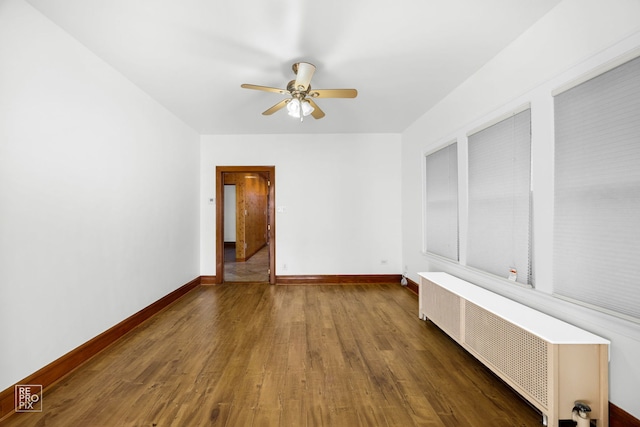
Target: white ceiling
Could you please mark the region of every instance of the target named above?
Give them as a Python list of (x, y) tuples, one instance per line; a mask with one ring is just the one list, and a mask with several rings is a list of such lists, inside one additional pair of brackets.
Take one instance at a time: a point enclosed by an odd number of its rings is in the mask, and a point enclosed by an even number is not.
[[(201, 134), (342, 133), (400, 133), (562, 0), (157, 0), (26, 0), (32, 5)], [(323, 120), (308, 118), (301, 124), (282, 110), (269, 117), (260, 113), (283, 99), (283, 95), (239, 88), (244, 83), (284, 88), (294, 76), (290, 66), (297, 61), (312, 62), (317, 68), (311, 84), (316, 89), (354, 88), (359, 91), (356, 99), (319, 99), (315, 102), (327, 113)]]

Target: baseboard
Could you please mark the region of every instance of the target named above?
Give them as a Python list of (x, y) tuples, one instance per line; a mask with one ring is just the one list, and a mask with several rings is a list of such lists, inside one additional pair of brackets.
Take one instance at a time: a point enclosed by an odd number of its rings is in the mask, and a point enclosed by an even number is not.
[[(17, 383), (18, 384), (39, 384), (44, 389), (52, 385), (122, 337), (128, 332), (162, 310), (199, 285), (202, 280), (198, 277), (129, 317), (97, 336), (71, 351)], [(15, 385), (0, 392), (0, 421), (14, 413), (14, 395)]]
[(329, 284), (369, 284), (392, 283), (399, 283), (402, 277), (400, 274), (380, 274), (378, 275), (301, 275), (279, 276), (276, 277), (276, 284), (281, 285), (306, 285)]
[(200, 276), (200, 284), (203, 285), (212, 285), (216, 284), (216, 276), (214, 275), (212, 276)]
[(609, 427), (640, 427), (640, 420), (610, 402), (609, 403)]
[(419, 284), (414, 281), (408, 278), (406, 278), (407, 282), (407, 284), (406, 288), (412, 292), (417, 295), (419, 295)]

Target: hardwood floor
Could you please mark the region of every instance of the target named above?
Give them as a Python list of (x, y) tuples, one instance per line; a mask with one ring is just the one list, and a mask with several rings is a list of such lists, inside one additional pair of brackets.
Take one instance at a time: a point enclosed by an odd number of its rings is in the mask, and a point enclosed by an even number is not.
[(42, 413), (18, 413), (7, 419), (4, 426), (392, 426), (466, 427), (509, 426), (541, 426), (541, 416), (491, 373), (432, 324), (417, 318), (417, 297), (399, 285), (338, 285), (272, 286), (264, 284), (226, 284), (198, 287), (171, 306), (131, 332), (114, 345), (44, 392)]

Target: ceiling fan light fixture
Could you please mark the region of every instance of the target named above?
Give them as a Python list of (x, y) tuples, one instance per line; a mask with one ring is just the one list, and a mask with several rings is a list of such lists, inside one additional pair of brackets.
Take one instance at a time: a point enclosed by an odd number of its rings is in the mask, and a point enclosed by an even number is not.
[(293, 117), (300, 117), (300, 105), (299, 100), (294, 98), (289, 101), (286, 106), (288, 111), (288, 114)]
[(306, 100), (301, 103), (302, 112), (304, 116), (308, 116), (309, 115), (314, 111), (314, 107), (307, 101)]
[(296, 118), (300, 118), (302, 112), (302, 116), (305, 117), (311, 114), (314, 110), (314, 108), (308, 101), (304, 100), (302, 101), (296, 98), (292, 98), (287, 104), (287, 109), (289, 115)]

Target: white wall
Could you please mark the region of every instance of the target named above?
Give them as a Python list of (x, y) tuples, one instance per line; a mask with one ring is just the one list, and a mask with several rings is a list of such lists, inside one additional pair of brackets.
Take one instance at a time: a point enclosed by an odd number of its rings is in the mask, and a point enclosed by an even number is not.
[(224, 225), (224, 242), (236, 242), (236, 185), (224, 185), (224, 216), (225, 220)]
[[(201, 141), (201, 201), (215, 197), (215, 166), (276, 166), (276, 205), (286, 211), (276, 214), (276, 275), (336, 274), (399, 274), (400, 268), (400, 135), (362, 134), (341, 134), (337, 135), (266, 135), (202, 136)], [(201, 275), (215, 275), (215, 205), (203, 202), (201, 213)]]
[[(557, 300), (550, 295), (552, 290), (553, 156), (553, 100), (550, 91), (609, 61), (640, 46), (640, 2), (636, 0), (566, 0), (557, 7), (404, 132), (402, 139), (403, 266), (407, 268), (410, 278), (417, 281), (419, 271), (446, 271), (481, 285), (612, 340), (610, 370), (610, 401), (640, 419), (640, 401), (637, 397), (637, 386), (640, 382), (640, 329), (637, 325)], [(532, 103), (532, 138), (534, 249), (535, 290), (525, 289), (468, 270), (460, 265), (423, 254), (423, 189), (422, 184), (424, 155), (453, 140), (458, 139), (461, 182), (466, 182), (466, 133), (472, 129), (525, 103)], [(462, 191), (460, 219), (461, 263), (465, 261), (466, 215), (466, 197)]]
[(0, 1), (0, 323), (3, 327), (0, 357), (0, 391), (17, 382), (199, 275), (199, 135), (193, 131), (50, 21), (21, 0)]

